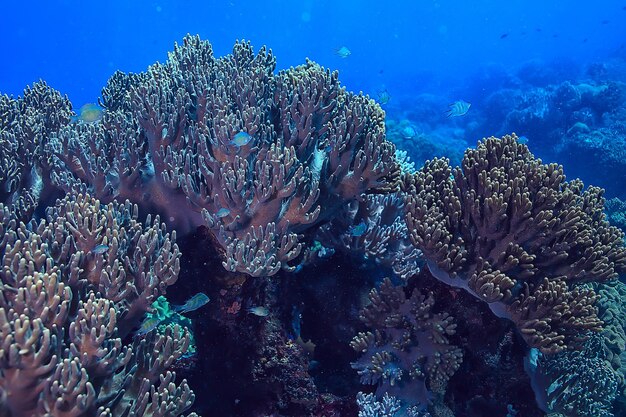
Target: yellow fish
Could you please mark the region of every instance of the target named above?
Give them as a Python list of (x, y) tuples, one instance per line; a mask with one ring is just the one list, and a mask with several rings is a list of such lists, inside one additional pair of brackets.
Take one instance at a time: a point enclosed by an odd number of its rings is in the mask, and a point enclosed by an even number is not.
[(78, 115), (71, 118), (72, 122), (76, 122), (81, 121), (85, 123), (91, 123), (96, 122), (102, 119), (104, 112), (103, 108), (98, 105), (94, 103), (89, 103), (82, 106), (78, 111)]

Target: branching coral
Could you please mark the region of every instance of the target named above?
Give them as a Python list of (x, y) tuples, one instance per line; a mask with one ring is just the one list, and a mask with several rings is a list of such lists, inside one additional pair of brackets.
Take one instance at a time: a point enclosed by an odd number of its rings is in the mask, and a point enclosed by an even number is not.
[(68, 99), (52, 89), (44, 82), (40, 81), (25, 90), (23, 97), (16, 99), (5, 96), (0, 96), (0, 203), (12, 206), (20, 218), (24, 220), (28, 219), (38, 202), (44, 185), (50, 181), (41, 175), (39, 161), (42, 155), (45, 140), (70, 121), (71, 105)]
[(27, 224), (17, 223), (12, 212), (0, 204), (0, 252), (2, 256), (0, 307), (0, 414), (10, 416), (178, 416), (192, 405), (194, 396), (185, 381), (176, 386), (176, 375), (166, 369), (187, 350), (189, 339), (179, 328), (170, 329), (162, 336), (150, 335), (129, 345), (123, 342), (157, 296), (177, 279), (180, 253), (158, 218), (144, 226), (137, 220), (137, 208), (128, 203), (103, 205), (89, 196), (67, 197), (48, 210), (47, 219)]
[(599, 329), (601, 325), (594, 305), (598, 297), (590, 290), (576, 285), (583, 283), (610, 280), (626, 269), (626, 254), (622, 232), (608, 224), (603, 213), (603, 190), (595, 187), (583, 190), (583, 184), (578, 179), (567, 183), (561, 167), (554, 164), (546, 165), (536, 158), (513, 135), (481, 141), (476, 149), (466, 151), (461, 167), (452, 170), (444, 159), (431, 161), (414, 176), (406, 176), (404, 185), (410, 195), (407, 213), (407, 221), (413, 242), (422, 251), (434, 276), (447, 283), (465, 289), (490, 305), (496, 315), (513, 319), (528, 343), (546, 352), (557, 352), (578, 339), (581, 331)]
[[(291, 262), (302, 253), (302, 234), (331, 218), (344, 204), (361, 199), (363, 195), (394, 189), (400, 169), (394, 157), (394, 146), (385, 140), (384, 113), (372, 99), (347, 92), (340, 86), (337, 75), (311, 62), (274, 74), (275, 57), (263, 47), (255, 56), (249, 43), (236, 43), (232, 55), (214, 59), (210, 43), (188, 35), (181, 46), (176, 46), (166, 64), (154, 64), (145, 75), (116, 74), (105, 89), (103, 102), (109, 108), (102, 124), (66, 128), (51, 144), (50, 169), (57, 185), (67, 190), (91, 191), (106, 201), (116, 196), (128, 199), (163, 214), (165, 219), (182, 231), (206, 223), (224, 249), (224, 267), (254, 275), (273, 275), (281, 268), (292, 269)], [(131, 98), (132, 107), (118, 102)]]
[[(421, 252), (410, 243), (404, 215), (404, 199), (401, 193), (394, 193), (385, 195), (369, 195), (364, 201), (354, 202), (345, 206), (339, 214), (327, 224), (321, 227), (316, 237), (325, 246), (338, 251), (356, 254), (373, 259), (376, 263), (390, 267), (396, 275), (405, 280), (419, 272), (421, 263)], [(359, 228), (365, 229), (362, 233)]]
[(358, 417), (397, 417), (401, 416), (412, 417), (431, 417), (428, 412), (419, 410), (415, 407), (403, 408), (400, 400), (387, 394), (386, 393), (379, 402), (373, 394), (365, 394), (360, 391), (357, 395), (357, 403), (359, 407), (359, 412)]
[(352, 365), (357, 370), (364, 384), (377, 384), (379, 397), (384, 393), (389, 393), (408, 404), (424, 408), (429, 404), (432, 391), (443, 395), (448, 380), (458, 368), (462, 360), (462, 350), (450, 343), (449, 336), (455, 333), (456, 325), (453, 318), (446, 313), (433, 313), (435, 301), (432, 294), (424, 294), (415, 289), (409, 298), (405, 295), (404, 288), (394, 286), (389, 279), (385, 279), (379, 290), (372, 290), (369, 297), (371, 302), (361, 313), (362, 320), (372, 330), (364, 333), (360, 333), (351, 341), (351, 346), (362, 354), (361, 358)]

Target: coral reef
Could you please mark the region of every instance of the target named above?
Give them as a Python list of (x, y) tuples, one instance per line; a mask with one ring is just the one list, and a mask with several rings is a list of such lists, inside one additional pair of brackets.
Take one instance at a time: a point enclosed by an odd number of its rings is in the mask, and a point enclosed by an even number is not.
[(191, 320), (174, 310), (168, 301), (162, 294), (153, 302), (149, 310), (145, 313), (146, 320), (154, 318), (158, 321), (157, 332), (160, 334), (166, 334), (169, 328), (175, 327), (177, 326), (184, 330), (189, 338), (189, 344), (183, 356), (183, 360), (194, 356), (197, 352), (195, 338), (193, 334), (193, 324)]
[(368, 195), (365, 200), (348, 204), (327, 224), (320, 228), (316, 238), (324, 247), (354, 255), (359, 255), (367, 259), (372, 259), (379, 265), (389, 267), (398, 276), (405, 280), (418, 273), (421, 265), (421, 252), (411, 244), (404, 216), (404, 197), (400, 192), (386, 195)]
[(446, 313), (436, 313), (432, 311), (435, 304), (433, 294), (424, 294), (417, 289), (408, 297), (404, 294), (404, 289), (393, 285), (387, 278), (378, 290), (374, 289), (369, 295), (371, 303), (364, 308), (361, 314), (362, 321), (372, 330), (365, 333), (361, 332), (351, 341), (351, 346), (363, 355), (353, 365), (364, 384), (377, 385), (378, 396), (388, 393), (410, 406), (417, 406), (424, 410), (430, 403), (434, 393), (444, 394), (447, 382), (462, 363), (462, 350), (450, 343), (449, 336), (455, 333), (456, 325), (453, 318)]
[(613, 281), (607, 283), (597, 284), (593, 287), (600, 297), (598, 304), (599, 316), (603, 323), (602, 355), (607, 363), (611, 366), (613, 373), (613, 378), (618, 380), (616, 408), (615, 412), (617, 416), (626, 412), (626, 284), (620, 281)]
[(189, 339), (177, 326), (159, 337), (152, 334), (128, 344), (128, 338), (155, 298), (177, 279), (180, 252), (158, 217), (152, 222), (149, 217), (145, 226), (137, 220), (137, 209), (129, 203), (102, 205), (90, 196), (67, 196), (48, 210), (46, 220), (18, 223), (10, 209), (0, 204), (0, 251), (2, 255), (0, 315), (0, 414), (14, 416), (178, 416), (191, 406), (195, 397), (185, 380), (176, 385), (176, 375), (166, 369), (187, 350)]
[(365, 394), (360, 391), (357, 395), (357, 403), (359, 407), (359, 417), (397, 417), (401, 416), (414, 417), (430, 417), (430, 413), (420, 411), (413, 407), (403, 410), (401, 401), (394, 397), (390, 396), (386, 393), (379, 402), (373, 394)]
[(622, 180), (626, 150), (624, 117), (626, 113), (626, 86), (623, 82), (602, 80), (582, 80), (575, 82), (568, 81), (536, 87), (497, 90), (483, 102), (483, 118), (478, 125), (468, 127), (469, 133), (474, 135), (515, 133), (529, 137), (533, 150), (544, 158), (555, 159), (563, 163), (570, 174), (607, 189), (611, 195), (626, 198), (626, 188)]
[(608, 221), (613, 225), (621, 229), (626, 234), (626, 202), (623, 201), (617, 198), (613, 198), (606, 201), (605, 205), (605, 209), (607, 216)]
[[(571, 417), (619, 414), (625, 409), (623, 284), (615, 279), (626, 271), (626, 250), (620, 226), (619, 201), (604, 202), (603, 190), (565, 179), (563, 167), (538, 160), (517, 135), (486, 139), (464, 153), (466, 136), (482, 129), (511, 129), (549, 139), (542, 149), (557, 154), (574, 150), (585, 158), (593, 147), (615, 179), (623, 177), (623, 85), (605, 81), (547, 84), (540, 68), (525, 68), (515, 79), (494, 68), (486, 77), (498, 80), (499, 89), (464, 118), (444, 119), (446, 98), (425, 94), (385, 123), (385, 112), (369, 97), (348, 92), (339, 83), (338, 75), (312, 62), (275, 73), (276, 57), (265, 47), (254, 53), (249, 43), (237, 41), (231, 55), (215, 58), (210, 43), (187, 35), (166, 60), (139, 74), (114, 73), (102, 92), (103, 118), (93, 122), (73, 121), (70, 101), (41, 81), (17, 98), (0, 98), (0, 416), (175, 416), (198, 410), (212, 415), (395, 416), (472, 417), (490, 415), (537, 417), (544, 411)], [(201, 290), (212, 301), (187, 319), (169, 308)], [(530, 346), (543, 352), (533, 373), (525, 373), (522, 359)], [(181, 251), (161, 220), (185, 236)], [(521, 95), (518, 88), (525, 82), (544, 83)], [(415, 164), (443, 154), (454, 160), (434, 159), (415, 172)], [(191, 385), (210, 393), (196, 402)], [(170, 286), (170, 301), (161, 297)]]
[(57, 132), (70, 121), (71, 105), (68, 99), (52, 89), (45, 82), (41, 81), (26, 89), (22, 98), (14, 99), (4, 95), (0, 97), (0, 202), (11, 209), (20, 219), (27, 221), (42, 197), (41, 193), (50, 192), (49, 179), (41, 171), (39, 163), (43, 154), (43, 148), (46, 140)]
[(545, 406), (549, 412), (557, 412), (569, 417), (613, 417), (613, 403), (616, 399), (618, 387), (618, 380), (610, 364), (606, 359), (603, 347), (603, 337), (601, 333), (590, 334), (582, 350), (570, 350), (558, 353), (554, 355), (541, 358), (539, 362), (540, 372), (550, 379), (551, 383), (545, 390)]
[[(232, 55), (214, 59), (210, 43), (188, 35), (181, 46), (176, 46), (165, 64), (155, 64), (142, 76), (115, 75), (103, 92), (103, 102), (108, 108), (102, 123), (65, 127), (48, 147), (52, 154), (47, 165), (55, 184), (65, 190), (89, 191), (105, 201), (115, 198), (126, 198), (160, 215), (182, 233), (205, 223), (216, 237), (224, 252), (224, 266), (231, 271), (242, 271), (254, 276), (273, 275), (281, 269), (290, 269), (304, 248), (302, 236), (333, 216), (344, 204), (362, 199), (363, 195), (394, 189), (399, 172), (394, 145), (384, 139), (384, 113), (374, 101), (345, 91), (339, 84), (337, 75), (311, 62), (274, 75), (275, 57), (263, 47), (255, 56), (249, 43), (236, 43)], [(131, 108), (115, 101), (131, 99)]]
[(623, 245), (623, 232), (607, 224), (603, 212), (602, 189), (591, 187), (584, 191), (581, 181), (565, 182), (562, 168), (554, 164), (546, 165), (532, 155), (526, 146), (519, 143), (516, 136), (506, 136), (500, 139), (490, 138), (480, 142), (476, 149), (466, 151), (461, 167), (452, 170), (445, 160), (434, 160), (413, 176), (405, 176), (405, 189), (409, 190), (407, 220), (412, 240), (424, 254), (429, 268), (435, 277), (451, 285), (463, 288), (487, 303), (496, 315), (513, 320), (528, 343), (546, 352), (558, 352), (579, 339), (580, 331), (601, 329), (595, 306), (597, 297), (593, 291), (577, 284), (610, 280), (626, 270), (626, 249)]

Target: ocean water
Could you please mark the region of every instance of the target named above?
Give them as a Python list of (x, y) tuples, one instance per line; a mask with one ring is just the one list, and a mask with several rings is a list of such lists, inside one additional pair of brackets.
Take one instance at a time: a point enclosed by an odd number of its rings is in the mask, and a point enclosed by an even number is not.
[[(0, 416), (179, 416), (195, 412), (202, 416), (519, 417), (626, 417), (626, 248), (626, 1), (354, 1), (116, 1), (91, 3), (60, 1), (4, 4), (0, 26), (0, 176), (0, 255)], [(187, 34), (211, 43), (214, 58), (227, 62), (236, 42), (248, 41), (256, 55), (266, 45), (277, 61), (273, 72), (257, 60), (230, 72), (171, 70), (175, 43), (190, 53), (206, 51)], [(257, 75), (260, 84), (234, 88), (230, 100), (194, 87), (200, 73), (227, 87)], [(310, 116), (305, 105), (287, 106), (306, 85), (321, 86), (320, 104)], [(163, 225), (152, 246), (119, 231), (149, 229), (156, 215)], [(28, 238), (38, 242), (51, 263), (35, 261), (28, 273), (16, 266), (33, 259), (31, 247), (19, 245)], [(516, 184), (515, 175), (527, 182), (504, 199), (497, 217), (488, 194)], [(98, 232), (82, 230), (74, 219), (101, 212)], [(388, 141), (404, 154), (402, 187), (390, 166), (396, 163)], [(300, 68), (308, 59), (337, 74), (345, 95), (322, 68)], [(108, 81), (116, 71), (141, 75), (123, 85)], [(47, 82), (40, 99), (29, 99), (27, 87)], [(452, 209), (445, 189), (458, 187), (459, 204)], [(77, 195), (86, 193), (106, 204), (124, 204), (105, 209)], [(526, 196), (537, 208), (520, 215)], [(501, 156), (512, 149), (521, 167)], [(56, 314), (42, 313), (41, 303), (51, 303)], [(47, 294), (43, 302), (28, 301), (33, 293)], [(446, 185), (428, 187), (428, 174)], [(103, 337), (87, 342), (90, 327)], [(153, 412), (159, 402), (170, 405), (169, 411)], [(134, 203), (140, 226), (130, 220)], [(72, 293), (59, 289), (54, 273)], [(370, 139), (380, 154), (367, 153)], [(69, 236), (61, 253), (59, 236)], [(102, 90), (109, 83), (119, 96)], [(88, 305), (102, 308), (90, 316)], [(306, 84), (314, 72), (318, 84)]]

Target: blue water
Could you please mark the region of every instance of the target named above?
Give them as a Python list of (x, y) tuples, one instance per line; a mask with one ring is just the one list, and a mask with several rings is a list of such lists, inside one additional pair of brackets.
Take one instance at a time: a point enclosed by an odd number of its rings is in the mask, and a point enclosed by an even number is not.
[[(94, 101), (113, 70), (140, 72), (155, 61), (164, 61), (168, 50), (187, 33), (197, 34), (212, 42), (216, 56), (229, 53), (236, 38), (250, 40), (256, 48), (268, 44), (277, 56), (279, 69), (303, 63), (306, 56), (327, 67), (339, 70), (342, 82), (351, 90), (373, 93), (384, 85), (394, 97), (421, 91), (437, 91), (442, 94), (489, 64), (499, 64), (511, 69), (529, 60), (540, 60), (548, 64), (559, 61), (571, 65), (602, 59), (624, 47), (626, 36), (626, 2), (614, 0), (595, 1), (592, 8), (587, 2), (555, 1), (442, 1), (407, 0), (390, 2), (378, 1), (247, 1), (229, 0), (220, 2), (188, 1), (118, 1), (96, 2), (61, 1), (11, 2), (3, 6), (0, 28), (1, 39), (0, 92), (19, 95), (25, 86), (41, 78), (70, 97), (75, 106)], [(342, 46), (348, 47), (352, 53), (346, 60), (336, 56), (333, 51)]]

